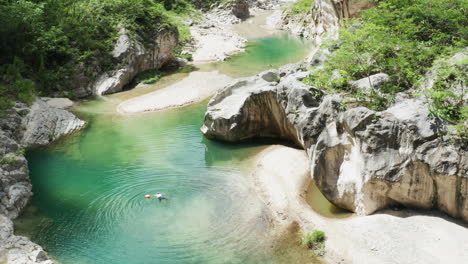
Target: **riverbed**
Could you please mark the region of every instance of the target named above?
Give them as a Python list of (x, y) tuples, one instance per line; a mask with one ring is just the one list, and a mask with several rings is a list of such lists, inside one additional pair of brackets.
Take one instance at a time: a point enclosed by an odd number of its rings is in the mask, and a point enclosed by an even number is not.
[[(255, 192), (252, 180), (245, 169), (250, 159), (265, 147), (260, 144), (247, 144), (236, 145), (219, 143), (204, 139), (200, 131), (206, 106), (206, 101), (182, 108), (150, 113), (131, 115), (119, 115), (115, 110), (118, 104), (127, 99), (163, 88), (178, 81), (188, 75), (184, 71), (165, 77), (155, 85), (141, 86), (129, 91), (81, 103), (73, 111), (89, 123), (85, 130), (63, 139), (48, 147), (27, 152), (34, 195), (31, 205), (16, 223), (17, 233), (26, 235), (46, 249), (52, 257), (64, 263), (282, 263), (287, 259), (298, 263), (317, 262), (311, 253), (302, 248), (298, 237), (291, 237), (279, 251), (277, 245), (273, 245), (271, 236), (274, 231), (265, 205)], [(264, 70), (300, 60), (305, 57), (311, 44), (285, 33), (250, 40), (245, 52), (224, 62), (198, 66), (198, 71), (217, 70), (232, 77), (240, 77), (254, 75)], [(169, 200), (145, 199), (145, 194), (164, 193)]]

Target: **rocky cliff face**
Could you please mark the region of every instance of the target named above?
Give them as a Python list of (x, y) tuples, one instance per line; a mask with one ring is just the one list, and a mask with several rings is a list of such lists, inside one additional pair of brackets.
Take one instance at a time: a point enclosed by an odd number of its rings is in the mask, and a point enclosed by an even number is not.
[(134, 40), (127, 34), (126, 30), (122, 28), (118, 39), (112, 53), (116, 65), (119, 65), (118, 69), (100, 74), (96, 78), (92, 79), (88, 76), (78, 76), (77, 81), (79, 87), (75, 90), (77, 97), (85, 97), (91, 95), (100, 95), (113, 93), (122, 91), (125, 86), (130, 83), (137, 74), (144, 71), (152, 69), (159, 69), (165, 64), (174, 61), (173, 52), (178, 43), (178, 32), (172, 29), (162, 30), (155, 36), (152, 43), (148, 43), (144, 45)]
[(50, 259), (45, 251), (38, 245), (32, 242), (28, 238), (21, 236), (15, 236), (13, 233), (13, 224), (11, 220), (7, 217), (0, 214), (0, 262), (10, 264), (53, 264), (54, 262)]
[(266, 137), (287, 139), (306, 150), (309, 156), (311, 167), (311, 176), (325, 196), (334, 204), (360, 214), (370, 214), (380, 209), (395, 205), (428, 209), (434, 208), (468, 221), (468, 154), (465, 146), (451, 144), (448, 140), (437, 135), (444, 126), (430, 118), (427, 103), (419, 98), (413, 98), (410, 94), (401, 93), (393, 106), (385, 111), (377, 112), (361, 107), (346, 110), (342, 103), (343, 95), (330, 95), (301, 82), (308, 72), (301, 72), (301, 65), (290, 65), (277, 71), (269, 71), (255, 77), (239, 80), (218, 93), (209, 103), (202, 132), (209, 138), (230, 141), (235, 141), (258, 137)]
[(233, 14), (238, 18), (243, 19), (247, 19), (250, 15), (249, 8), (249, 4), (247, 0), (235, 0), (233, 4)]
[(17, 103), (14, 108), (10, 109), (4, 118), (0, 118), (0, 242), (0, 263), (52, 263), (40, 246), (33, 243), (26, 238), (13, 235), (13, 226), (11, 220), (16, 218), (27, 204), (32, 195), (27, 161), (24, 156), (24, 149), (36, 146), (45, 145), (62, 136), (73, 132), (83, 127), (86, 123), (64, 109), (71, 106), (72, 102), (67, 99), (38, 98), (31, 107), (21, 103)]
[(291, 32), (294, 34), (303, 36), (309, 39), (313, 39), (319, 42), (324, 38), (329, 37), (333, 38), (337, 36), (340, 26), (345, 19), (356, 16), (361, 11), (374, 5), (374, 2), (365, 0), (315, 0), (314, 4), (310, 8), (309, 12), (301, 14), (295, 14), (291, 13), (287, 10), (283, 11), (276, 27), (282, 28)]
[(341, 23), (343, 19), (349, 17), (349, 2), (354, 2), (347, 0), (316, 0), (308, 13), (300, 14), (292, 14), (287, 11), (283, 12), (280, 26), (285, 29), (286, 29), (295, 34), (303, 36), (310, 39), (319, 40), (327, 34), (332, 37), (336, 35)]

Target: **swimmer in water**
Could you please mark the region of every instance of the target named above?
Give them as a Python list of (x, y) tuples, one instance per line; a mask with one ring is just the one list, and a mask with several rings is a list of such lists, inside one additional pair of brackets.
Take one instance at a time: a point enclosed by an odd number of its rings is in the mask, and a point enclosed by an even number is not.
[(166, 200), (168, 199), (162, 195), (162, 194), (158, 192), (158, 194), (157, 192), (154, 196), (158, 198), (159, 201)]

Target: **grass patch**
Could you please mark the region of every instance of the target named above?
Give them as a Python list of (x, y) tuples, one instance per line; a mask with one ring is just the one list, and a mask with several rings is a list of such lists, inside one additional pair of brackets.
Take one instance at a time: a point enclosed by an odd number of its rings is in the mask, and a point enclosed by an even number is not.
[[(465, 0), (442, 1), (438, 0), (388, 0), (378, 2), (378, 6), (363, 11), (360, 17), (350, 20), (345, 27), (341, 29), (339, 39), (325, 44), (332, 52), (322, 69), (314, 71), (303, 81), (320, 89), (336, 92), (344, 92), (353, 97), (364, 106), (377, 111), (385, 109), (392, 103), (392, 99), (396, 93), (418, 86), (419, 81), (433, 66), (435, 61), (465, 48), (468, 43), (468, 21), (466, 12), (468, 5)], [(357, 80), (383, 71), (390, 76), (390, 82), (379, 90), (372, 88), (372, 92), (365, 94), (350, 85), (350, 81)], [(459, 120), (459, 114), (443, 100), (439, 100), (439, 104), (434, 109), (437, 115), (449, 121)], [(446, 98), (452, 96), (447, 92), (450, 85), (456, 80), (452, 78), (444, 78), (438, 85), (437, 92), (429, 96)]]
[(291, 14), (306, 14), (310, 12), (315, 0), (300, 0), (296, 2), (290, 7), (289, 6), (288, 13)]
[(135, 81), (136, 83), (151, 84), (155, 83), (160, 80), (160, 79), (166, 75), (166, 73), (158, 70), (153, 70), (155, 69), (151, 70), (148, 70), (143, 72), (139, 74), (135, 77)]
[(319, 230), (314, 230), (314, 231), (310, 233), (303, 236), (302, 243), (310, 249), (311, 249), (314, 255), (317, 256), (323, 256), (325, 253), (325, 241), (326, 237), (324, 232)]

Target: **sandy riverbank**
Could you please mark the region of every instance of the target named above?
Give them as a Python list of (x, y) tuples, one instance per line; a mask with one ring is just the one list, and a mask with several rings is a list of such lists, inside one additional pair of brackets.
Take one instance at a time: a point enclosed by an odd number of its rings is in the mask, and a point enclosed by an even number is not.
[(184, 106), (190, 104), (202, 101), (213, 95), (217, 90), (222, 88), (228, 84), (234, 79), (217, 71), (211, 72), (193, 72), (187, 77), (182, 80), (162, 89), (127, 100), (118, 105), (117, 110), (120, 114), (125, 114), (152, 111), (157, 111)]
[(191, 34), (193, 38), (194, 48), (192, 53), (193, 63), (196, 64), (218, 61), (223, 61), (228, 57), (244, 51), (245, 44), (247, 40), (241, 37), (232, 30), (228, 26), (216, 24), (210, 24), (201, 26), (191, 27)]
[(408, 210), (396, 211), (388, 210), (369, 216), (354, 216), (343, 219), (326, 218), (313, 211), (304, 199), (307, 188), (310, 182), (308, 159), (304, 151), (281, 146), (272, 146), (261, 152), (255, 159), (252, 174), (260, 195), (269, 209), (279, 229), (285, 228), (293, 222), (297, 222), (306, 233), (316, 229), (324, 230), (327, 236), (326, 247), (327, 253), (325, 257), (327, 263), (409, 263), (425, 263), (468, 263), (468, 229), (462, 223), (438, 213), (425, 213)]
[(279, 32), (277, 25), (279, 22), (281, 11), (281, 7), (291, 4), (295, 0), (284, 0), (280, 1), (271, 1), (271, 3), (258, 3), (250, 8), (250, 13), (251, 17), (244, 21), (234, 16), (230, 9), (217, 8), (205, 14), (203, 19), (189, 28), (192, 36), (192, 42), (186, 47), (185, 51), (191, 53), (194, 64), (200, 64), (218, 61), (223, 61), (233, 55), (243, 52), (248, 39), (264, 37)]
[[(195, 45), (193, 48), (193, 63), (199, 65), (205, 63), (224, 60), (228, 57), (243, 51), (246, 39), (243, 37), (253, 38), (258, 37), (262, 37), (273, 34), (278, 31), (264, 29), (267, 18), (271, 11), (256, 11), (253, 16), (244, 22), (233, 25), (237, 18), (233, 18), (232, 14), (224, 14), (221, 18), (214, 15), (217, 13), (210, 13), (205, 16), (206, 21), (198, 25), (192, 26), (191, 30)], [(216, 71), (206, 72), (196, 71), (178, 82), (165, 88), (152, 92), (124, 101), (118, 105), (117, 110), (120, 114), (126, 114), (153, 111), (157, 111), (180, 107), (205, 100), (231, 82), (234, 79)], [(216, 12), (226, 12), (219, 10)]]

